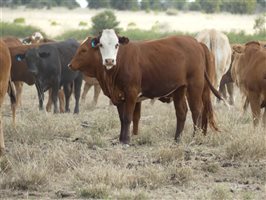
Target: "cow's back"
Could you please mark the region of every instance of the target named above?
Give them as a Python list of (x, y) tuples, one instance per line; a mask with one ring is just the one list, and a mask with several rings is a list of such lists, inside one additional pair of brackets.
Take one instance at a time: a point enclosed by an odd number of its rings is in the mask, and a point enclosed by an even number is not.
[(32, 85), (35, 83), (35, 79), (33, 75), (29, 72), (28, 71), (27, 65), (25, 60), (20, 60), (22, 61), (17, 60), (17, 55), (21, 54), (25, 54), (26, 51), (32, 47), (28, 45), (17, 45), (19, 46), (14, 46), (9, 48), (12, 62), (11, 73), (11, 77), (12, 81), (22, 81), (28, 84), (28, 85)]
[[(71, 60), (75, 54), (76, 51), (79, 46), (79, 44), (76, 40), (72, 39), (70, 39), (65, 41), (45, 44), (43, 44), (40, 48), (49, 50), (49, 49), (53, 50), (56, 49), (56, 54), (55, 56), (54, 54), (52, 59), (59, 59), (60, 62), (55, 62), (52, 60), (46, 61), (51, 63), (51, 65), (56, 65), (60, 64), (60, 66), (53, 66), (56, 67), (60, 67), (61, 73), (61, 78), (60, 76), (61, 82), (61, 84), (72, 81), (79, 76), (80, 72), (74, 72), (73, 70), (69, 69), (68, 65)], [(47, 63), (47, 66), (51, 66)], [(80, 78), (82, 78), (81, 75)]]
[[(197, 78), (199, 82), (204, 82), (204, 74), (205, 56), (200, 44), (193, 38), (188, 36), (173, 36), (167, 38), (151, 41), (137, 42), (133, 42), (121, 47), (120, 48), (117, 60), (117, 64), (128, 68), (123, 70), (123, 74), (119, 74), (119, 76), (123, 82), (132, 82), (137, 81), (141, 82), (142, 89), (141, 89), (144, 96), (151, 98), (163, 96), (169, 94), (177, 88), (183, 85), (187, 85), (193, 79)], [(129, 80), (132, 78), (141, 78), (138, 80)], [(168, 83), (163, 85), (158, 83)]]
[(226, 35), (221, 32), (214, 30), (216, 29), (211, 29), (209, 30), (204, 30), (197, 35), (196, 38), (198, 41), (204, 43), (214, 55), (215, 57), (215, 65), (217, 77), (217, 81), (220, 81), (221, 77), (229, 68), (231, 61), (231, 49), (229, 41)]
[(21, 45), (22, 45), (22, 43), (18, 38), (14, 37), (6, 37), (4, 38), (3, 39), (3, 40), (6, 44), (8, 47), (15, 47)]

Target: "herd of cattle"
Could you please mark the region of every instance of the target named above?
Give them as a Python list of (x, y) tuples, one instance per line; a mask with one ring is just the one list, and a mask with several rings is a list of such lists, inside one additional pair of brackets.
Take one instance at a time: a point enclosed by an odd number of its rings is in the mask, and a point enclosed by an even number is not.
[[(72, 39), (61, 42), (46, 39), (38, 32), (22, 40), (14, 37), (1, 38), (0, 43), (1, 50), (0, 55), (0, 105), (2, 105), (5, 94), (8, 93), (10, 97), (14, 124), (16, 107), (21, 103), (21, 96), (23, 83), (36, 86), (39, 102), (39, 109), (43, 110), (44, 92), (49, 90), (49, 97), (46, 110), (50, 111), (53, 103), (54, 113), (61, 112), (70, 112), (69, 104), (70, 96), (74, 92), (75, 102), (74, 113), (79, 113), (79, 103), (82, 81), (85, 81), (82, 97), (84, 99), (90, 87), (94, 84), (95, 90), (93, 103), (96, 104), (101, 89), (117, 108), (121, 124), (120, 137), (120, 143), (130, 143), (130, 125), (133, 120), (133, 134), (138, 134), (138, 128), (141, 112), (141, 101), (145, 99), (157, 99), (163, 102), (169, 102), (173, 101), (176, 113), (176, 129), (175, 140), (179, 140), (184, 127), (188, 106), (191, 112), (195, 131), (200, 128), (206, 134), (208, 125), (215, 130), (219, 130), (214, 119), (211, 93), (226, 104), (228, 98), (230, 105), (234, 105), (233, 82), (237, 85), (245, 99), (244, 110), (250, 103), (255, 127), (259, 123), (261, 109), (266, 107), (266, 44), (262, 42), (251, 41), (243, 45), (231, 45), (226, 35), (213, 29), (200, 32), (195, 38), (188, 36), (173, 36), (156, 40), (132, 42), (126, 37), (119, 36), (111, 29), (105, 29), (96, 37), (88, 37), (81, 44), (77, 41)], [(1, 119), (0, 122), (0, 153), (4, 148), (4, 139)], [(266, 111), (264, 111), (263, 120), (266, 125)], [(58, 109), (58, 98), (60, 105)]]

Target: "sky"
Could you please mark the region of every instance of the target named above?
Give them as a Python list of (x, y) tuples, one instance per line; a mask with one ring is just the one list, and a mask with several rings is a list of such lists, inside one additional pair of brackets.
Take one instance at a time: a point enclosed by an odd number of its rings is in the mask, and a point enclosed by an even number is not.
[(79, 3), (79, 5), (83, 8), (87, 7), (88, 3), (86, 0), (76, 0), (77, 3)]

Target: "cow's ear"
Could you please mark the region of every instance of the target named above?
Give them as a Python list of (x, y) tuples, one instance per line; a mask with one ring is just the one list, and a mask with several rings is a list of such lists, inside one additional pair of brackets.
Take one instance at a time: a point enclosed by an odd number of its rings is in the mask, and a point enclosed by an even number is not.
[(129, 42), (129, 38), (122, 36), (123, 37), (118, 36), (119, 42), (119, 44), (127, 44)]
[(19, 60), (19, 62), (23, 60), (24, 58), (25, 60), (25, 54), (17, 54), (15, 57), (18, 62)]
[(232, 47), (235, 52), (239, 53), (243, 53), (245, 48), (243, 45), (235, 45)]
[(99, 44), (99, 38), (93, 38), (91, 41), (91, 47), (94, 48), (98, 46)]
[(48, 52), (40, 52), (39, 55), (41, 58), (46, 58), (51, 54)]

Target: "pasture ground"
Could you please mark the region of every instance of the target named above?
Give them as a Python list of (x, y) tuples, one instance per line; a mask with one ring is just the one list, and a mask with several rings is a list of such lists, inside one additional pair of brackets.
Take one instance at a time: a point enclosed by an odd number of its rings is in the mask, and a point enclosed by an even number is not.
[[(148, 100), (143, 103), (140, 125), (140, 134), (133, 137), (129, 146), (119, 144), (118, 139), (120, 127), (117, 113), (114, 106), (110, 106), (107, 98), (101, 94), (99, 103), (95, 108), (91, 108), (92, 90), (88, 96), (86, 102), (81, 104), (80, 115), (66, 114), (51, 114), (38, 111), (38, 102), (35, 88), (25, 85), (23, 93), (22, 106), (17, 113), (17, 125), (15, 130), (12, 124), (9, 102), (7, 97), (2, 110), (4, 123), (4, 131), (7, 151), (4, 157), (0, 158), (0, 197), (13, 199), (22, 198), (38, 199), (69, 198), (124, 199), (243, 199), (266, 199), (266, 135), (265, 128), (261, 127), (253, 129), (250, 111), (242, 116), (241, 105), (241, 97), (237, 96), (237, 106), (229, 109), (222, 105), (215, 105), (216, 116), (221, 132), (219, 133), (209, 130), (207, 137), (198, 132), (192, 139), (192, 123), (190, 113), (188, 115), (182, 139), (180, 144), (176, 144), (173, 139), (175, 130), (175, 114), (173, 105), (156, 102), (152, 106)], [(73, 105), (74, 98), (70, 101)]]

